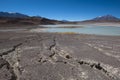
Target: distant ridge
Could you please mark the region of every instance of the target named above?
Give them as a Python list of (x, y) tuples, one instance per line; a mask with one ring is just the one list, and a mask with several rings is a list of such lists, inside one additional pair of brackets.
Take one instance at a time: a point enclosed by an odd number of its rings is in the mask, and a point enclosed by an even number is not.
[(24, 14), (18, 13), (14, 13), (4, 12), (0, 12), (0, 25), (34, 25), (47, 24), (55, 24), (62, 23), (62, 21), (54, 20), (42, 17), (38, 16), (29, 16)]
[(0, 17), (4, 17), (15, 18), (28, 18), (30, 16), (23, 14), (19, 13), (15, 13), (5, 12), (0, 12)]
[(80, 21), (86, 23), (92, 23), (90, 22), (94, 23), (98, 22), (96, 23), (100, 23), (103, 22), (101, 23), (106, 22), (113, 22), (117, 23), (115, 22), (120, 23), (120, 18), (114, 17), (116, 16), (109, 15), (105, 15), (103, 16), (99, 16), (90, 20)]
[(99, 16), (94, 18), (90, 20), (80, 21), (71, 21), (63, 20), (59, 21), (61, 20), (57, 20), (49, 19), (44, 17), (38, 16), (31, 16), (19, 13), (4, 12), (0, 12), (0, 26), (5, 25), (39, 25), (43, 24), (41, 25), (54, 24), (72, 24), (87, 23), (107, 23), (105, 22), (109, 23), (113, 22), (114, 23), (120, 23), (120, 18), (114, 17), (116, 16), (109, 15)]
[(105, 21), (119, 21), (120, 19), (114, 16), (110, 15), (103, 15), (105, 16), (100, 16), (93, 19), (91, 20), (102, 21), (102, 20)]

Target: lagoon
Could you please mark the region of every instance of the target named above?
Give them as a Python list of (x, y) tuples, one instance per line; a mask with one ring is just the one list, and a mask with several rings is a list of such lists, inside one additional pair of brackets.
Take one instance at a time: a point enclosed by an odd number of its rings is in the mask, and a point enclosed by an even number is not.
[(74, 28), (67, 27), (69, 28), (61, 26), (58, 27), (58, 25), (55, 26), (54, 24), (53, 28), (51, 24), (50, 26), (47, 26), (47, 28), (45, 28), (44, 32), (59, 32), (63, 33), (68, 32), (76, 33), (85, 34), (89, 34), (102, 35), (115, 36), (120, 36), (120, 27), (112, 26), (85, 26), (83, 27), (84, 26), (80, 27), (76, 26), (78, 27), (74, 26), (76, 27)]

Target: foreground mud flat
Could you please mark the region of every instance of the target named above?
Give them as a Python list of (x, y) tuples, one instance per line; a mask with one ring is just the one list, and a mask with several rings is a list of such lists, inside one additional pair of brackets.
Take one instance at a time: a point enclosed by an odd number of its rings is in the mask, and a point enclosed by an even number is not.
[(0, 80), (120, 80), (120, 37), (114, 36), (115, 37), (109, 36), (102, 36), (88, 35), (70, 34), (40, 33), (30, 33), (18, 32), (20, 33), (14, 32), (0, 32)]

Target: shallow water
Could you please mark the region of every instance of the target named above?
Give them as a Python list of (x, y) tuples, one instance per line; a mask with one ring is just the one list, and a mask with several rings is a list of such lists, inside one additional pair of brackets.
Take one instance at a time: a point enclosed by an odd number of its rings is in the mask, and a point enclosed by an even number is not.
[[(31, 32), (60, 32), (58, 33), (64, 32), (62, 33), (68, 32), (73, 33), (88, 34), (102, 35), (115, 36), (120, 36), (120, 27), (112, 26), (95, 26), (91, 25), (93, 26), (87, 25), (42, 25), (43, 27), (42, 28), (40, 27), (29, 29), (31, 30), (26, 29), (22, 28), (24, 29), (0, 29), (0, 32), (6, 32), (11, 31), (9, 32), (13, 31), (17, 32), (22, 31), (26, 31), (27, 30)], [(73, 28), (74, 27), (76, 28)]]
[(89, 34), (102, 35), (109, 35), (116, 36), (120, 36), (120, 27), (110, 26), (85, 26), (87, 27), (73, 28), (58, 28), (54, 27), (54, 28), (49, 27), (51, 28), (47, 28), (43, 31), (48, 32), (71, 32), (76, 33)]

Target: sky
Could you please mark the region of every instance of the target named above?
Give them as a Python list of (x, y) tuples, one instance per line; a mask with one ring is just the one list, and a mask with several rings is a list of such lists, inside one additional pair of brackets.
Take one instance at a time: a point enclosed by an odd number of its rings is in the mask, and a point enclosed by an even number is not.
[(25, 14), (32, 16), (39, 16), (48, 18), (52, 19), (63, 20), (78, 21), (91, 19), (97, 16), (101, 16), (109, 14), (120, 18), (120, 0), (0, 0), (0, 11), (7, 12), (17, 12)]

